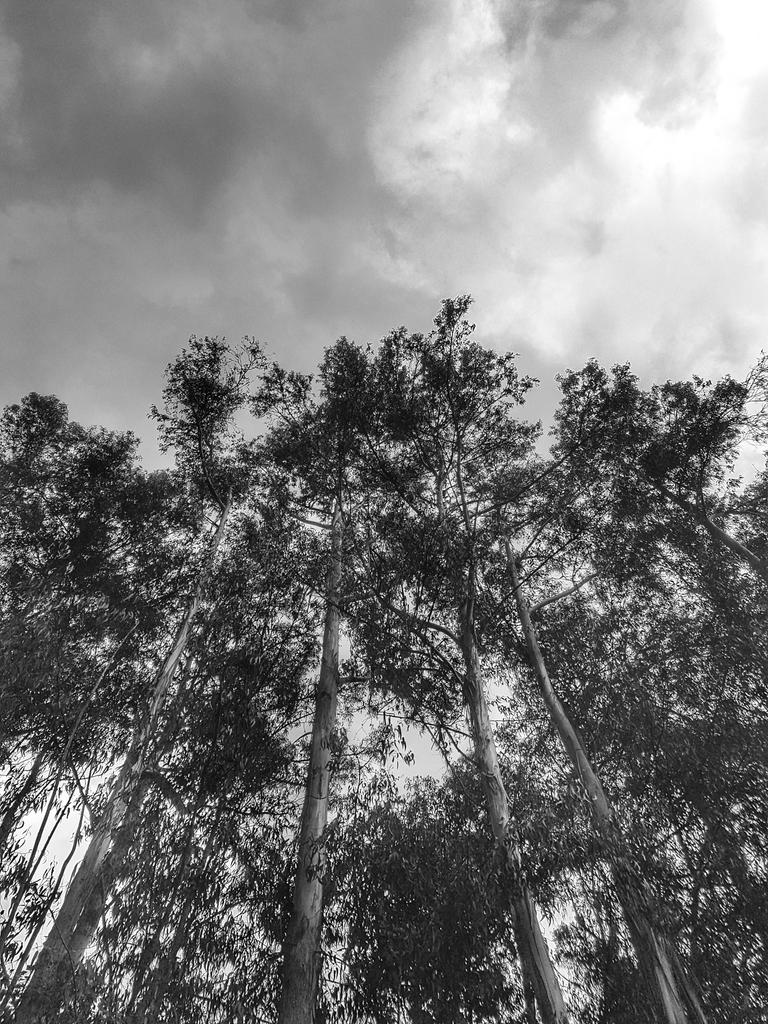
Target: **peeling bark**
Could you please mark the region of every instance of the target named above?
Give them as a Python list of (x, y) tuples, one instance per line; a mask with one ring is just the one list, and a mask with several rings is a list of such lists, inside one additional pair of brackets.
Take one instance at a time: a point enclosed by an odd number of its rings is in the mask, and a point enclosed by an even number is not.
[(292, 911), (283, 947), (283, 986), (278, 1020), (280, 1024), (313, 1024), (320, 970), (325, 858), (322, 846), (328, 815), (331, 745), (336, 719), (338, 679), (340, 614), (339, 597), (342, 569), (343, 518), (338, 501), (334, 509), (331, 530), (331, 556), (326, 585), (326, 604), (320, 676), (316, 693), (307, 782), (299, 832), (298, 865), (295, 878)]

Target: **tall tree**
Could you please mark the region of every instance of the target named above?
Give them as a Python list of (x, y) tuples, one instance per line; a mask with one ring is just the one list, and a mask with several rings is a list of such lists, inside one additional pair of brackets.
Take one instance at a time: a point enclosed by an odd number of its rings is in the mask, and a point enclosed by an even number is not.
[[(43, 925), (59, 884), (41, 876), (40, 867), (47, 847), (66, 814), (66, 807), (85, 787), (97, 751), (103, 754), (123, 742), (124, 727), (114, 707), (135, 708), (142, 683), (138, 667), (157, 635), (157, 615), (149, 595), (167, 583), (177, 566), (162, 564), (173, 488), (165, 474), (142, 475), (135, 463), (135, 438), (73, 423), (59, 400), (33, 394), (5, 411), (0, 428), (0, 486), (2, 549), (0, 647), (4, 709), (2, 747), (9, 758), (7, 800), (3, 809), (2, 833), (16, 844), (2, 863), (3, 887), (10, 901), (0, 934), (0, 958), (11, 966), (11, 988), (20, 975), (34, 935)], [(33, 810), (40, 810), (35, 837), (23, 843), (24, 824)]]
[(32, 1021), (57, 1008), (66, 974), (76, 968), (92, 940), (100, 918), (102, 901), (132, 844), (145, 794), (143, 776), (149, 745), (155, 740), (159, 719), (190, 636), (231, 509), (232, 488), (222, 500), (220, 474), (226, 472), (226, 433), (233, 413), (244, 399), (243, 382), (259, 354), (251, 348), (236, 365), (227, 365), (227, 347), (214, 340), (191, 339), (190, 346), (169, 369), (166, 396), (167, 413), (156, 413), (164, 427), (165, 444), (176, 446), (180, 468), (190, 465), (190, 450), (200, 459), (193, 465), (219, 511), (218, 523), (205, 548), (193, 588), (172, 640), (153, 680), (149, 701), (135, 725), (129, 746), (83, 857), (71, 881), (17, 1007), (17, 1020)]
[[(540, 567), (549, 565), (550, 581), (569, 564), (570, 575), (581, 560), (581, 578), (553, 597), (545, 591), (536, 609), (551, 609), (559, 598), (571, 598), (597, 576), (596, 592), (604, 598), (607, 586), (641, 595), (640, 614), (654, 612), (648, 619), (654, 644), (664, 643), (657, 597), (667, 589), (675, 603), (690, 585), (691, 571), (700, 577), (693, 600), (700, 604), (705, 591), (714, 586), (721, 596), (712, 595), (716, 604), (722, 601), (723, 582), (735, 574), (748, 589), (762, 590), (759, 557), (710, 518), (707, 508), (720, 507), (722, 524), (738, 504), (736, 484), (727, 477), (739, 444), (749, 431), (758, 438), (764, 429), (765, 368), (762, 363), (743, 386), (726, 378), (714, 386), (702, 381), (665, 385), (643, 394), (626, 367), (615, 368), (612, 379), (593, 363), (579, 374), (565, 375), (554, 460), (539, 475), (548, 479), (538, 500), (533, 536), (528, 545), (532, 568), (526, 580), (541, 576)], [(591, 757), (552, 683), (521, 580), (521, 566), (507, 538), (506, 557), (529, 663), (557, 732), (585, 792), (594, 826), (610, 863), (614, 884), (657, 1014), (667, 1021), (703, 1020), (704, 1016), (697, 987), (679, 952), (664, 909), (656, 907), (620, 827), (614, 804), (608, 799)], [(721, 564), (706, 582), (713, 556)], [(592, 591), (591, 603), (596, 613), (602, 602)], [(758, 610), (765, 601), (755, 594)], [(757, 412), (748, 404), (757, 398)], [(549, 652), (558, 650), (555, 637)]]
[[(475, 342), (466, 316), (469, 298), (445, 301), (429, 337), (398, 331), (386, 338), (376, 362), (376, 381), (371, 413), (385, 442), (371, 462), (382, 482), (383, 528), (397, 520), (396, 556), (375, 550), (367, 561), (379, 604), (433, 639), (431, 646), (447, 637), (459, 651), (463, 670), (450, 669), (458, 682), (469, 718), (476, 766), (483, 783), (486, 806), (499, 855), (516, 884), (513, 921), (530, 1021), (535, 1019), (534, 1000), (545, 1024), (567, 1020), (563, 996), (525, 879), (523, 860), (514, 824), (510, 820), (508, 795), (500, 768), (488, 706), (480, 645), (484, 574), (490, 540), (489, 523), (501, 505), (514, 501), (515, 466), (528, 455), (538, 429), (518, 419), (516, 413), (533, 381), (518, 376), (512, 356), (499, 356)], [(501, 466), (509, 467), (507, 491), (497, 493)]]
[(283, 947), (283, 980), (279, 1016), (280, 1024), (310, 1024), (314, 1020), (320, 971), (326, 856), (325, 847), (331, 779), (331, 761), (336, 732), (342, 583), (344, 568), (345, 532), (356, 500), (352, 461), (358, 442), (361, 388), (365, 386), (367, 361), (363, 352), (343, 338), (327, 351), (319, 372), (319, 388), (314, 395), (310, 378), (288, 373), (276, 366), (265, 375), (253, 407), (258, 414), (270, 413), (274, 424), (265, 441), (265, 448), (276, 469), (272, 486), (280, 490), (290, 512), (307, 522), (307, 516), (321, 514), (330, 539), (323, 595), (323, 632), (319, 678), (316, 690), (305, 789), (298, 833), (298, 860), (293, 887), (293, 899)]
[(515, 600), (531, 667), (538, 682), (542, 698), (578, 779), (583, 786), (593, 822), (610, 862), (615, 886), (637, 955), (661, 1020), (669, 1024), (703, 1024), (706, 1020), (696, 988), (682, 964), (673, 941), (653, 919), (644, 883), (631, 859), (626, 843), (617, 826), (613, 809), (578, 731), (574, 727), (552, 684), (521, 582), (517, 558), (508, 540), (506, 550)]
[(169, 709), (165, 728), (175, 730), (164, 757), (154, 760), (140, 833), (112, 902), (94, 960), (103, 974), (118, 977), (115, 1004), (142, 1021), (173, 1013), (179, 1021), (193, 1020), (203, 1009), (227, 1019), (244, 1019), (254, 1004), (267, 1016), (279, 997), (279, 881), (284, 877), (290, 856), (284, 837), (293, 825), (290, 795), (300, 772), (290, 740), (290, 726), (303, 711), (301, 696), (304, 680), (315, 661), (314, 612), (308, 588), (300, 582), (306, 557), (300, 530), (288, 517), (266, 515), (256, 500), (240, 510), (232, 525), (189, 651), (187, 684)]

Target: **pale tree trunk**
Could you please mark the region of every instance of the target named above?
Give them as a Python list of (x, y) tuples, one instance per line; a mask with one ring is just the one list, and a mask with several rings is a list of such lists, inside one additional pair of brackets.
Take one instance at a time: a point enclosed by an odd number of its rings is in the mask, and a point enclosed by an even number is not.
[(312, 1024), (319, 982), (323, 909), (323, 884), (325, 857), (322, 846), (328, 815), (331, 746), (336, 720), (340, 627), (339, 594), (342, 571), (343, 521), (340, 504), (336, 501), (331, 527), (331, 555), (326, 586), (326, 603), (321, 665), (315, 703), (308, 772), (299, 832), (298, 865), (295, 878), (292, 911), (283, 947), (283, 983), (278, 1022), (282, 1024)]
[(133, 789), (120, 826), (111, 833), (111, 846), (97, 870), (96, 880), (79, 916), (68, 945), (68, 962), (78, 965), (92, 942), (105, 911), (106, 903), (115, 882), (119, 877), (132, 848), (135, 836), (138, 829), (145, 795), (149, 787), (147, 780), (140, 777), (137, 785)]
[(706, 1018), (700, 1003), (695, 986), (682, 965), (672, 940), (652, 922), (643, 881), (632, 866), (625, 852), (623, 840), (617, 828), (612, 808), (582, 743), (551, 683), (525, 597), (522, 591), (515, 555), (510, 544), (506, 541), (506, 553), (518, 611), (531, 665), (535, 673), (542, 697), (565, 750), (588, 798), (592, 823), (603, 844), (610, 863), (615, 887), (641, 968), (653, 998), (660, 1021), (664, 1024), (706, 1024)]
[(566, 1024), (568, 1017), (563, 997), (538, 920), (536, 910), (526, 886), (522, 870), (521, 854), (514, 829), (510, 827), (508, 798), (501, 774), (492, 726), (487, 705), (482, 674), (474, 632), (471, 605), (467, 601), (460, 616), (461, 644), (465, 667), (465, 698), (468, 708), (476, 760), (481, 776), (489, 815), (498, 850), (514, 881), (515, 889), (513, 919), (514, 934), (520, 960), (528, 1022), (535, 1024), (536, 1017), (532, 1001), (533, 995), (543, 1024)]
[(231, 504), (229, 497), (223, 509), (193, 596), (177, 629), (173, 644), (155, 678), (150, 707), (141, 724), (136, 727), (127, 753), (116, 780), (111, 787), (101, 819), (95, 829), (82, 859), (68, 887), (63, 901), (37, 959), (17, 1009), (16, 1024), (30, 1024), (41, 1019), (44, 1013), (53, 1013), (60, 1004), (64, 983), (76, 970), (97, 929), (103, 901), (130, 849), (140, 820), (141, 806), (145, 788), (142, 784), (145, 757), (175, 674), (186, 647), (201, 601), (202, 592), (226, 526)]

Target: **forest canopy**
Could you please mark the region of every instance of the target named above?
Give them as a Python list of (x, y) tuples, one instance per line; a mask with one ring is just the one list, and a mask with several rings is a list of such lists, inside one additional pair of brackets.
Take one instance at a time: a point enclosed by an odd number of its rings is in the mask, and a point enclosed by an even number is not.
[[(135, 436), (73, 422), (61, 398), (31, 393), (5, 409), (0, 420), (0, 688), (0, 1020), (19, 1022), (361, 1024), (759, 1024), (768, 1005), (768, 363), (763, 355), (744, 380), (695, 378), (644, 386), (628, 365), (563, 370), (552, 424), (529, 420), (525, 400), (538, 385), (511, 354), (483, 344), (471, 322), (469, 296), (444, 301), (428, 334), (398, 328), (373, 345), (336, 340), (312, 375), (272, 362), (257, 342), (192, 337), (167, 370), (161, 403), (151, 408), (168, 468), (143, 470)], [(745, 475), (744, 451), (758, 452), (763, 468)]]

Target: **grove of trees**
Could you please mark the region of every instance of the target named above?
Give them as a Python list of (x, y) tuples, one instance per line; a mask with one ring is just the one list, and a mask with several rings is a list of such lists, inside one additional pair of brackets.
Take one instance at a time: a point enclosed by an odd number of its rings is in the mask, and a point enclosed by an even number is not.
[[(142, 470), (135, 436), (74, 423), (59, 398), (31, 393), (3, 411), (0, 429), (0, 1021), (125, 1024), (392, 1024), (757, 1024), (768, 1019), (768, 361), (764, 355), (744, 380), (684, 380), (644, 387), (627, 365), (564, 371), (554, 420), (547, 428), (526, 418), (525, 399), (538, 382), (519, 371), (516, 358), (479, 342), (465, 296), (444, 301), (428, 335), (397, 329), (373, 346), (338, 339), (311, 376), (271, 362), (257, 343), (193, 337), (167, 371), (161, 403), (152, 409), (168, 469)], [(764, 468), (744, 474), (745, 451)]]

